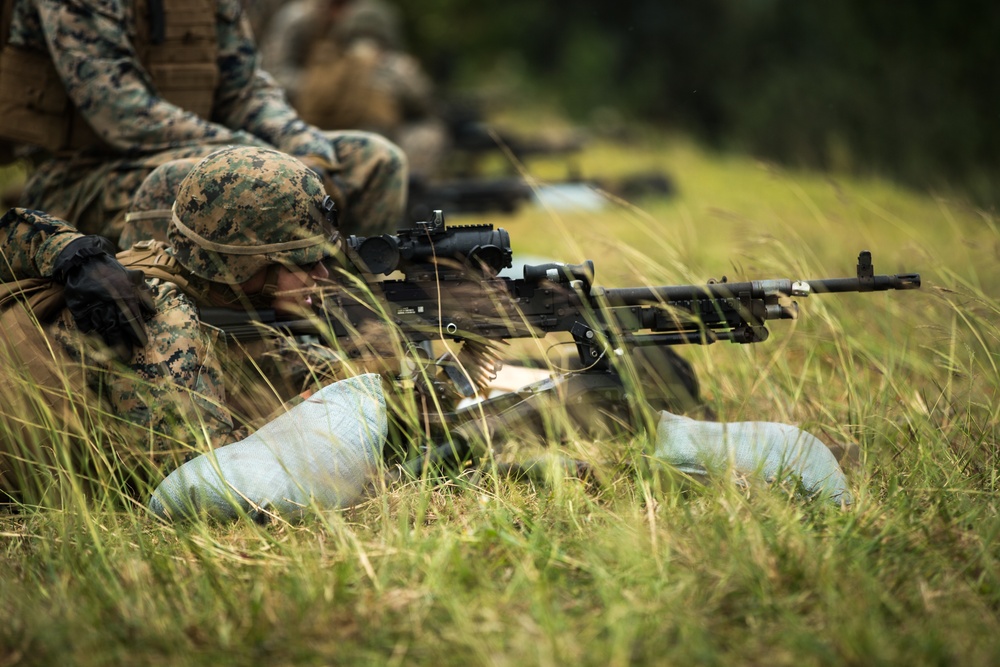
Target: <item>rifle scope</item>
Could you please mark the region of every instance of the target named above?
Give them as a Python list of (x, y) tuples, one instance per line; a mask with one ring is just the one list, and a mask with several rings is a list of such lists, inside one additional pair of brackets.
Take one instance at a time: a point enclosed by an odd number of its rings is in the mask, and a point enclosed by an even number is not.
[(512, 253), (508, 231), (501, 228), (495, 230), (491, 224), (483, 224), (445, 227), (443, 212), (436, 210), (429, 221), (417, 222), (414, 227), (397, 231), (397, 235), (386, 234), (376, 237), (364, 237), (350, 236), (346, 242), (353, 251), (354, 259), (362, 264), (361, 269), (373, 274), (389, 274), (397, 270), (406, 272), (409, 267), (421, 269), (438, 264), (442, 259), (457, 262), (469, 268), (496, 273), (512, 266)]

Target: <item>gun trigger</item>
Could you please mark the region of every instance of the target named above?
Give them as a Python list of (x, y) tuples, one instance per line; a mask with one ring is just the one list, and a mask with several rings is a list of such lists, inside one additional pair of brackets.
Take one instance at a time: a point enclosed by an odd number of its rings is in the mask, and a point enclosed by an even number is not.
[(575, 322), (571, 329), (571, 334), (575, 340), (583, 343), (590, 344), (594, 341), (595, 335), (592, 329), (588, 326), (580, 322)]

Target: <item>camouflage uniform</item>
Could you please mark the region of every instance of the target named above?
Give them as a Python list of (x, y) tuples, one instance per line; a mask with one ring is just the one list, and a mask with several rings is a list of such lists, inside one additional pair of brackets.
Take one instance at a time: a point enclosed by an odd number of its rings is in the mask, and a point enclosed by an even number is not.
[(278, 13), (286, 3), (286, 0), (243, 0), (244, 10), (248, 18), (254, 35), (258, 38), (265, 33), (276, 13)]
[[(173, 282), (147, 277), (157, 312), (146, 324), (147, 345), (135, 348), (125, 365), (116, 360), (92, 337), (83, 336), (65, 309), (45, 328), (47, 336), (69, 359), (83, 367), (91, 398), (80, 402), (95, 407), (123, 429), (126, 454), (118, 456), (155, 477), (205, 449), (240, 440), (299, 392), (315, 388), (338, 376), (340, 357), (326, 347), (273, 340), (254, 346), (230, 345), (218, 329), (201, 324), (198, 314), (199, 300)], [(51, 277), (57, 256), (81, 233), (67, 223), (42, 212), (17, 208), (0, 217), (0, 282)], [(268, 207), (261, 223), (278, 229), (283, 238), (302, 249), (241, 256), (226, 262), (226, 285), (237, 284), (270, 263), (285, 261), (306, 265), (331, 253), (329, 234), (302, 240), (286, 232), (305, 216), (316, 216), (303, 208), (303, 197), (292, 192), (275, 207)], [(215, 163), (217, 172), (202, 173), (219, 181), (209, 202), (189, 198), (179, 217), (210, 216), (222, 237), (243, 234), (254, 245), (254, 231), (231, 227), (232, 212), (243, 203), (242, 213), (247, 214), (245, 193), (261, 182), (235, 176), (255, 166), (244, 160), (224, 158), (235, 149), (225, 149)], [(169, 250), (183, 267), (187, 279), (220, 278), (221, 263), (191, 245), (175, 226), (170, 237), (176, 247)], [(268, 176), (294, 190), (304, 177), (311, 202), (323, 196), (320, 179), (300, 165), (299, 171), (269, 169)], [(267, 151), (266, 159), (279, 153)]]
[(69, 98), (102, 142), (102, 147), (54, 157), (40, 164), (26, 185), (21, 204), (27, 207), (48, 211), (74, 223), (81, 231), (119, 238), (123, 213), (136, 189), (156, 166), (180, 158), (200, 158), (225, 145), (272, 146), (292, 155), (307, 158), (336, 174), (344, 210), (344, 226), (359, 233), (370, 234), (394, 230), (403, 216), (406, 174), (405, 158), (389, 142), (365, 133), (324, 133), (300, 120), (273, 79), (259, 68), (256, 48), (239, 0), (216, 0), (215, 25), (219, 76), (209, 117), (201, 117), (161, 98), (136, 56), (137, 19), (133, 0), (16, 0), (8, 45), (30, 52), (49, 53)]
[[(220, 345), (218, 332), (198, 325), (196, 305), (172, 283), (149, 279), (157, 314), (147, 322), (148, 346), (137, 348), (125, 369), (121, 368), (78, 333), (73, 320), (65, 310), (46, 329), (49, 338), (74, 361), (79, 361), (94, 371), (86, 373), (89, 388), (111, 412), (135, 427), (131, 436), (143, 439), (133, 443), (137, 451), (156, 452), (154, 464), (177, 464), (192, 450), (182, 451), (195, 442), (215, 446), (239, 439), (241, 435), (225, 403), (225, 384), (220, 361), (216, 351)], [(5, 260), (0, 267), (0, 280), (6, 281), (35, 277), (49, 277), (56, 258), (69, 242), (81, 236), (71, 225), (41, 212), (23, 209), (12, 209), (0, 219), (0, 246)], [(204, 434), (185, 432), (186, 425), (199, 425)]]
[[(380, 48), (396, 52), (402, 50), (400, 16), (394, 7), (376, 0), (301, 0), (292, 0), (276, 11), (270, 13), (269, 22), (256, 34), (260, 48), (262, 66), (276, 79), (294, 105), (301, 90), (302, 73), (310, 60), (310, 55), (317, 42), (333, 37), (342, 42), (363, 38), (374, 39)], [(248, 6), (256, 1), (266, 5), (269, 0), (246, 0)]]
[(407, 157), (411, 173), (425, 178), (436, 175), (448, 145), (447, 128), (435, 109), (433, 84), (416, 59), (403, 51), (399, 16), (395, 8), (378, 0), (353, 0), (333, 22), (328, 15), (329, 0), (298, 0), (287, 5), (275, 15), (267, 33), (261, 36), (262, 61), (288, 93), (290, 99), (306, 121), (327, 129), (362, 128), (383, 134), (402, 148)]
[(257, 35), (260, 46), (261, 64), (276, 80), (286, 93), (288, 99), (294, 105), (301, 91), (302, 73), (315, 42), (323, 37), (332, 28), (324, 7), (328, 0), (293, 0), (273, 14), (271, 22)]

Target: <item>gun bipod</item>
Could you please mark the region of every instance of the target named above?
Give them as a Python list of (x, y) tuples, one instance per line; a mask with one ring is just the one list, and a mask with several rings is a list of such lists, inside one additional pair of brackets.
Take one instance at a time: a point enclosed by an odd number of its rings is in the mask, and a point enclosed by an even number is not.
[(546, 446), (574, 435), (596, 440), (635, 434), (643, 426), (640, 409), (627, 393), (621, 379), (612, 371), (587, 370), (559, 375), (533, 383), (519, 390), (480, 402), (430, 420), (434, 434), (421, 448), (420, 453), (398, 465), (402, 475), (420, 477), (432, 469), (443, 472), (456, 472), (477, 464), (490, 455), (501, 455), (509, 444)]

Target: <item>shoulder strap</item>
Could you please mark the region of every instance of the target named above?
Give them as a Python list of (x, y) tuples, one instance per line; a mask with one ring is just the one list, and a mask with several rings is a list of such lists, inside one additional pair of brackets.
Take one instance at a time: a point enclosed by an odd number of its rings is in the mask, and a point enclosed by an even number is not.
[(11, 27), (13, 8), (15, 0), (0, 0), (0, 50), (5, 46), (8, 40)]
[[(172, 256), (165, 252), (166, 244), (153, 241), (145, 241), (135, 244), (131, 249), (117, 253), (116, 258), (126, 268), (140, 270), (149, 278), (155, 278), (174, 283), (183, 291), (197, 299), (203, 296), (194, 286), (190, 285), (184, 271)], [(65, 305), (63, 286), (47, 278), (27, 278), (0, 283), (0, 312), (19, 300), (27, 304), (38, 319), (43, 322), (52, 319)]]
[[(12, 23), (13, 8), (16, 0), (0, 0), (0, 59), (2, 59), (3, 53), (9, 40)], [(4, 138), (0, 138), (0, 166), (5, 166), (17, 161), (16, 149), (15, 144), (8, 139)]]
[(174, 282), (182, 281), (186, 282), (181, 268), (170, 254), (166, 252), (167, 245), (161, 242), (150, 240), (134, 243), (131, 248), (117, 253), (116, 258), (125, 268), (141, 270), (149, 277), (167, 280)]
[(176, 284), (182, 291), (197, 300), (203, 299), (205, 295), (202, 290), (192, 284), (187, 273), (171, 254), (165, 251), (169, 246), (163, 242), (151, 240), (136, 243), (130, 248), (116, 254), (116, 259), (128, 269), (141, 270), (147, 278), (155, 278)]
[(166, 29), (166, 24), (163, 0), (149, 0), (148, 4), (151, 35), (151, 43), (154, 45), (160, 45), (165, 41)]

